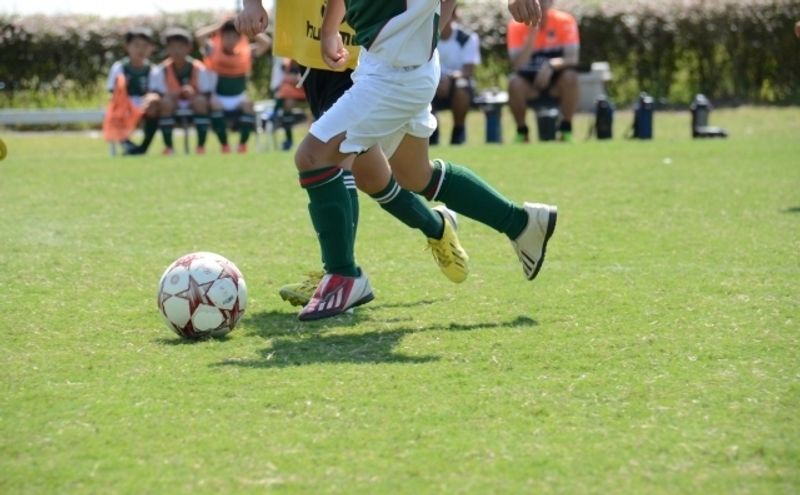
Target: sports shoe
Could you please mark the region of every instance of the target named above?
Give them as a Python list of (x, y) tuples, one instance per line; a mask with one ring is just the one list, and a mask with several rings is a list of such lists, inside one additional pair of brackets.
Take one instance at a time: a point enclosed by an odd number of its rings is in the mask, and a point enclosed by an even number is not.
[(524, 133), (518, 133), (515, 135), (514, 142), (517, 143), (529, 143), (530, 141), (529, 135)]
[(574, 140), (573, 139), (572, 131), (560, 131), (560, 135), (559, 140), (562, 142), (570, 143)]
[(229, 144), (225, 144), (221, 146), (221, 153), (223, 154), (227, 154), (231, 153), (231, 149)]
[(241, 154), (243, 154), (247, 153), (248, 147), (247, 149), (247, 144), (243, 143), (240, 143), (237, 147), (237, 152)]
[(196, 149), (196, 154), (199, 155), (205, 155), (206, 151), (204, 146), (197, 146)]
[(515, 240), (511, 241), (519, 259), (522, 263), (525, 276), (528, 280), (533, 280), (539, 272), (544, 261), (546, 246), (556, 227), (557, 213), (557, 206), (535, 203), (524, 203), (524, 208), (528, 216), (528, 222), (524, 230)]
[(175, 152), (173, 148), (164, 148), (163, 152), (162, 150), (162, 155), (167, 156), (171, 156), (175, 154)]
[(441, 270), (450, 281), (457, 283), (462, 283), (467, 277), (469, 272), (468, 263), (469, 257), (461, 245), (457, 235), (457, 222), (456, 213), (442, 205), (432, 208), (442, 216), (444, 227), (441, 239), (428, 238), (428, 246), (431, 250), (433, 256)]
[(325, 276), (325, 271), (313, 271), (308, 273), (306, 279), (298, 283), (289, 284), (282, 286), (279, 290), (280, 297), (294, 306), (305, 306), (309, 302), (321, 280)]
[(366, 275), (362, 271), (358, 277), (350, 277), (338, 274), (325, 274), (308, 304), (300, 311), (298, 318), (302, 321), (310, 321), (335, 316), (346, 312), (350, 309), (368, 302), (375, 298)]

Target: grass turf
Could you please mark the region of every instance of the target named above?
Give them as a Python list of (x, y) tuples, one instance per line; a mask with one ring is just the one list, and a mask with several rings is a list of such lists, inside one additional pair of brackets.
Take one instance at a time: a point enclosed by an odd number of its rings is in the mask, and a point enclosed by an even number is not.
[[(470, 279), (456, 287), (438, 273), (419, 233), (408, 230), (363, 195), (357, 256), (375, 286), (377, 299), (351, 316), (305, 325), (277, 295), (277, 287), (318, 266), (318, 250), (289, 155), (276, 152), (222, 157), (210, 146), (209, 155), (110, 159), (102, 142), (77, 135), (5, 135), (10, 157), (0, 164), (0, 321), (3, 330), (0, 408), (0, 492), (9, 493), (527, 493), (796, 493), (800, 488), (800, 362), (798, 356), (800, 181), (797, 108), (716, 111), (712, 119), (732, 132), (730, 140), (690, 140), (687, 114), (658, 114), (655, 140), (482, 146), (479, 115), (472, 115), (469, 146), (435, 149), (433, 153), (470, 166), (512, 199), (558, 203), (561, 216), (538, 281), (527, 283), (506, 239), (481, 225), (462, 218), (460, 236), (473, 261)], [(162, 270), (179, 255), (196, 250), (214, 250), (234, 260), (245, 275), (252, 298), (242, 324), (226, 339), (186, 344), (169, 332), (156, 312), (155, 287)], [(587, 128), (587, 118), (576, 122), (577, 137)]]

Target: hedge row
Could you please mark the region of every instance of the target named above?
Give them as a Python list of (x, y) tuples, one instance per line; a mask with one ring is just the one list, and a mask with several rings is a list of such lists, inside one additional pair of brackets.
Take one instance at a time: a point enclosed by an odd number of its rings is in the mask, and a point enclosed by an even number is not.
[[(584, 62), (603, 60), (610, 62), (616, 81), (609, 86), (611, 95), (622, 103), (631, 101), (639, 91), (645, 90), (658, 97), (686, 103), (695, 92), (704, 92), (716, 101), (800, 104), (800, 42), (793, 34), (794, 23), (800, 19), (800, 0), (678, 0), (605, 3), (599, 4), (574, 0), (561, 0), (557, 7), (572, 12), (578, 18), (581, 35), (581, 57)], [(8, 101), (19, 91), (70, 91), (88, 95), (96, 93), (112, 62), (123, 55), (122, 35), (129, 26), (146, 25), (158, 33), (171, 25), (181, 25), (193, 29), (214, 21), (220, 15), (212, 12), (190, 12), (182, 14), (110, 20), (84, 16), (32, 17), (0, 17), (0, 90)], [(480, 33), (485, 62), (478, 74), (484, 85), (503, 85), (508, 69), (504, 36), (508, 17), (504, 2), (493, 0), (472, 0), (462, 4), (459, 11), (462, 22)], [(254, 85), (263, 96), (268, 85), (269, 65), (265, 59), (255, 64)]]
[[(581, 58), (583, 62), (604, 60), (610, 62), (616, 82), (609, 87), (611, 95), (630, 103), (641, 90), (678, 102), (688, 102), (695, 92), (703, 92), (716, 101), (800, 104), (800, 41), (794, 36), (794, 23), (800, 19), (800, 0), (677, 0), (597, 3), (573, 0), (557, 1), (556, 7), (573, 13), (578, 20), (581, 38)], [(474, 0), (458, 8), (464, 24), (473, 27), (482, 37), (482, 49), (489, 59), (505, 57), (506, 16), (503, 3), (492, 0)]]

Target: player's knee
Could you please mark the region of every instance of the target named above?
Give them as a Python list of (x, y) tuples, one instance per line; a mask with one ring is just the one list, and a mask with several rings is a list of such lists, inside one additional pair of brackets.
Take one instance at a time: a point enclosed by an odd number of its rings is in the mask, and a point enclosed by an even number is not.
[(207, 98), (199, 95), (192, 98), (192, 108), (194, 112), (199, 113), (204, 113), (208, 111), (209, 104)]
[(294, 158), (297, 170), (301, 172), (306, 171), (313, 170), (320, 167), (313, 151), (309, 145), (307, 140), (304, 140), (297, 148)]

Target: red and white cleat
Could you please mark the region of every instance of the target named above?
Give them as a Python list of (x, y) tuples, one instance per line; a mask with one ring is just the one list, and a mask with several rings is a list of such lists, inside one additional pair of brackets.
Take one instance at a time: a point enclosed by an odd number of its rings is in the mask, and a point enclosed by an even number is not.
[(338, 315), (346, 312), (350, 309), (367, 303), (375, 298), (366, 275), (362, 272), (359, 277), (352, 277), (336, 274), (325, 274), (308, 304), (300, 311), (298, 318), (303, 321), (322, 319)]

